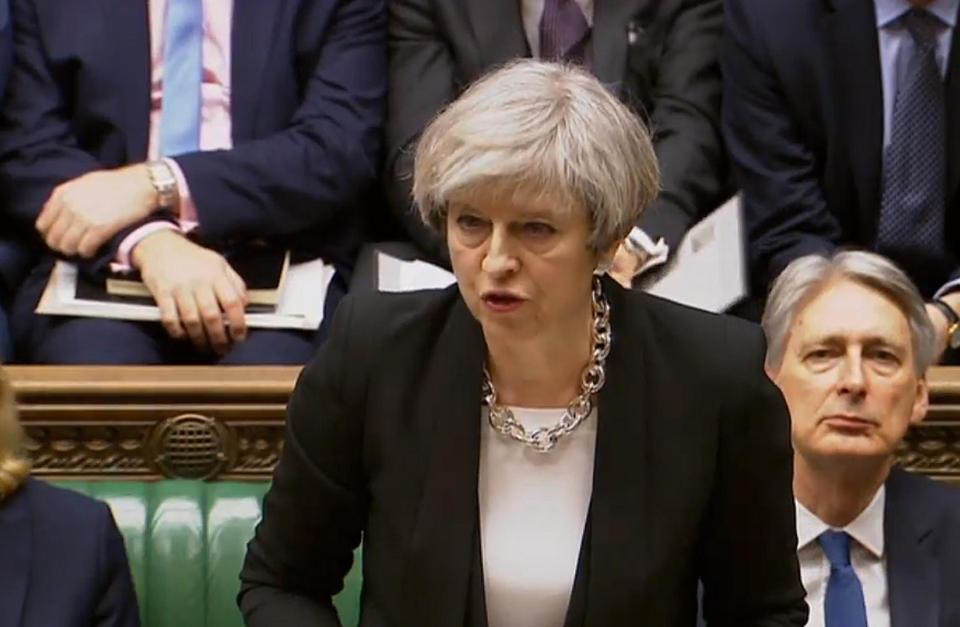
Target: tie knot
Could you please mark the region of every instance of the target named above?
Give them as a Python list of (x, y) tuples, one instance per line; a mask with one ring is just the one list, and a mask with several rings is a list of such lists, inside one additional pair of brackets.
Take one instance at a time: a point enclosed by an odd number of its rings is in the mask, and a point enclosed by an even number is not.
[(943, 26), (943, 24), (939, 18), (925, 9), (913, 8), (902, 16), (903, 23), (911, 35), (916, 44), (923, 47), (932, 46), (936, 46), (938, 36)]
[(820, 535), (819, 541), (828, 559), (832, 568), (844, 568), (850, 566), (850, 537), (846, 532), (829, 530)]

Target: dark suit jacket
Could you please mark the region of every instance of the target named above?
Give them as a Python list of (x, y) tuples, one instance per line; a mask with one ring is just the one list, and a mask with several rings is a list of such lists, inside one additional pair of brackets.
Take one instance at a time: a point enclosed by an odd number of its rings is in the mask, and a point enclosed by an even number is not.
[(889, 596), (892, 627), (960, 627), (960, 490), (926, 478), (895, 469), (887, 480), (884, 528)]
[[(809, 253), (830, 251), (843, 244), (870, 247), (875, 243), (880, 202), (883, 131), (883, 93), (876, 21), (873, 0), (725, 0), (726, 38), (722, 57), (724, 78), (723, 117), (725, 134), (743, 193), (755, 287), (761, 291), (791, 260)], [(946, 221), (947, 245), (952, 255), (960, 254), (960, 29), (955, 28), (946, 80), (948, 176)], [(939, 268), (914, 269), (906, 259), (898, 259), (928, 295), (957, 272), (956, 259)]]
[[(256, 237), (275, 240), (340, 263), (349, 263), (360, 236), (362, 197), (376, 182), (386, 83), (386, 9), (384, 0), (234, 0), (231, 40), (231, 82), (232, 150), (191, 153), (177, 157), (197, 207), (200, 229), (206, 239), (220, 247)], [(81, 3), (56, 0), (14, 0), (15, 62), (0, 120), (0, 192), (11, 218), (30, 227), (55, 186), (90, 171), (144, 161), (147, 151), (150, 102), (149, 27), (146, 2), (123, 0), (93, 0)]]
[[(455, 288), (398, 295), (370, 294), (346, 297), (337, 313), (329, 340), (303, 372), (289, 406), (285, 448), (241, 574), (240, 604), (250, 627), (337, 625), (330, 598), (338, 591), (363, 533), (364, 585), (361, 625), (427, 627), (486, 625), (478, 530), (478, 478), (482, 368), (485, 352), (482, 332)], [(797, 564), (788, 414), (780, 393), (763, 374), (764, 341), (758, 328), (740, 320), (709, 315), (624, 289), (606, 280), (614, 339), (598, 404), (599, 418), (593, 491), (566, 626), (594, 627), (695, 625), (698, 577), (703, 580), (708, 624), (734, 627), (804, 625), (807, 612)]]
[(0, 627), (136, 627), (140, 625), (137, 602), (128, 566), (123, 540), (106, 505), (88, 497), (31, 479), (7, 500), (0, 503), (0, 605)]
[[(674, 250), (687, 229), (699, 218), (718, 206), (729, 194), (726, 156), (720, 138), (720, 78), (717, 60), (722, 26), (722, 0), (596, 0), (592, 36), (593, 72), (650, 123), (663, 177), (663, 191), (656, 202), (645, 214), (640, 225), (654, 238), (662, 236)], [(420, 135), (430, 119), (477, 78), (512, 58), (531, 56), (521, 18), (521, 0), (395, 0), (390, 3), (390, 88), (387, 127), (387, 161), (385, 173), (389, 206), (408, 234), (429, 258), (448, 263), (442, 240), (423, 225), (411, 207), (413, 150)]]

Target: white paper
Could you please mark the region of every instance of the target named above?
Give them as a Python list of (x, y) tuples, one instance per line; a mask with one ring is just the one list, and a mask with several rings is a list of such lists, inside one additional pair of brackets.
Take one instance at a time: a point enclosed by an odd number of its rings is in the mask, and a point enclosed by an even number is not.
[(697, 224), (686, 234), (678, 249), (669, 269), (659, 280), (648, 289), (649, 293), (677, 302), (708, 311), (721, 312), (735, 304), (747, 295), (748, 291), (740, 197), (735, 196)]
[[(322, 322), (327, 289), (335, 273), (335, 267), (324, 263), (322, 259), (290, 265), (285, 285), (275, 312), (246, 314), (246, 323), (252, 328), (279, 328), (316, 330)], [(45, 290), (36, 309), (37, 313), (49, 315), (63, 315), (145, 321), (159, 321), (161, 317), (159, 308), (153, 305), (142, 305), (104, 302), (76, 298), (77, 269), (75, 264), (57, 260)]]
[(455, 282), (455, 276), (448, 271), (435, 265), (420, 260), (412, 261), (402, 260), (382, 252), (378, 251), (377, 256), (378, 290), (385, 292), (400, 292), (427, 289), (444, 289)]

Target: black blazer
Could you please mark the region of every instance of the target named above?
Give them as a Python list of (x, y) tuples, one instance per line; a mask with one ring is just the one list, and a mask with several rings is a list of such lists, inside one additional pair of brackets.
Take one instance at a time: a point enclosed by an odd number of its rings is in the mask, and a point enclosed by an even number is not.
[[(339, 307), (328, 342), (302, 374), (289, 406), (286, 444), (241, 574), (240, 605), (250, 627), (338, 625), (330, 599), (339, 589), (362, 533), (364, 545), (362, 626), (486, 626), (478, 528), (478, 473), (482, 367), (486, 350), (481, 329), (453, 286), (443, 291), (348, 296)], [(807, 613), (797, 563), (788, 414), (780, 393), (763, 373), (764, 340), (758, 328), (740, 320), (707, 314), (621, 288), (608, 279), (604, 286), (610, 302), (613, 343), (598, 404), (599, 417), (593, 490), (566, 626), (594, 627), (695, 625), (698, 577), (703, 579), (708, 624), (735, 627), (804, 625)]]
[[(750, 243), (749, 251), (755, 286), (761, 293), (791, 260), (809, 253), (830, 251), (840, 245), (872, 246), (875, 242), (880, 203), (883, 130), (883, 101), (879, 46), (873, 0), (725, 0), (726, 37), (722, 57), (724, 78), (723, 123), (737, 178), (743, 189), (745, 214)], [(948, 176), (946, 226), (948, 252), (960, 259), (960, 29), (954, 29), (946, 80)], [(928, 296), (948, 278), (959, 276), (957, 258), (942, 268), (914, 269), (906, 259), (897, 259)]]
[(960, 490), (895, 468), (886, 482), (886, 500), (884, 518), (885, 550), (887, 554), (887, 574), (892, 627), (960, 627)]
[[(729, 196), (727, 157), (721, 142), (719, 50), (722, 27), (722, 0), (596, 0), (592, 33), (592, 72), (650, 123), (663, 178), (663, 190), (655, 204), (643, 216), (640, 226), (655, 238), (661, 236), (675, 249), (686, 229)], [(408, 235), (430, 259), (448, 264), (446, 248), (411, 209), (411, 195), (414, 145), (430, 119), (480, 76), (514, 58), (531, 56), (522, 22), (520, 0), (393, 0), (390, 4), (390, 56), (385, 180), (390, 208)]]
[[(236, 0), (232, 12), (230, 113), (233, 150), (191, 152), (177, 158), (198, 211), (199, 229), (208, 243), (220, 249), (254, 239), (268, 239), (349, 266), (362, 235), (361, 215), (366, 193), (376, 189), (386, 88), (386, 0)], [(0, 196), (7, 219), (29, 231), (54, 187), (90, 171), (142, 162), (148, 154), (151, 61), (147, 2), (123, 0), (94, 0), (64, 3), (60, 0), (13, 0), (14, 62), (0, 116)], [(114, 257), (120, 236), (100, 259), (100, 266)]]
[(30, 479), (8, 499), (0, 504), (0, 627), (140, 627), (138, 608), (122, 538), (107, 506), (103, 503), (77, 493)]

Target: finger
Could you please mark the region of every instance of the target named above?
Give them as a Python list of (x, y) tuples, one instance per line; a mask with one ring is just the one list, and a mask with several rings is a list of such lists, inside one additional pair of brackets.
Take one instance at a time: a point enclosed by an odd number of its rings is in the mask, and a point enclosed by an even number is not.
[(46, 232), (58, 217), (63, 208), (63, 204), (60, 200), (59, 187), (53, 193), (43, 207), (34, 225), (40, 233), (45, 234)]
[(214, 291), (221, 309), (225, 313), (229, 328), (229, 334), (232, 341), (236, 342), (243, 341), (246, 337), (246, 325), (243, 298), (238, 294), (232, 282), (228, 276), (223, 276), (214, 283)]
[(64, 212), (59, 215), (57, 219), (50, 227), (45, 236), (45, 240), (48, 246), (53, 250), (60, 251), (61, 242), (67, 231), (73, 225), (73, 216), (68, 212)]
[(220, 308), (212, 286), (205, 285), (194, 292), (201, 320), (211, 347), (219, 354), (226, 352), (230, 345), (223, 319), (223, 312)]
[(74, 221), (61, 238), (58, 244), (58, 250), (62, 253), (68, 256), (73, 256), (77, 254), (79, 244), (89, 232), (81, 223)]
[(193, 292), (187, 289), (177, 289), (174, 294), (181, 323), (194, 346), (202, 351), (208, 350), (209, 346), (200, 313), (200, 311)]
[(77, 245), (77, 254), (85, 258), (90, 258), (94, 256), (106, 242), (105, 233), (99, 229), (93, 228), (87, 230)]
[(249, 295), (244, 281), (234, 269), (228, 265), (227, 276), (234, 288), (236, 293), (240, 295), (243, 301), (244, 305), (249, 304)]
[(161, 321), (166, 331), (171, 338), (178, 339), (183, 339), (188, 336), (180, 320), (178, 313), (178, 308), (177, 301), (169, 291), (165, 290), (151, 290), (161, 314)]

